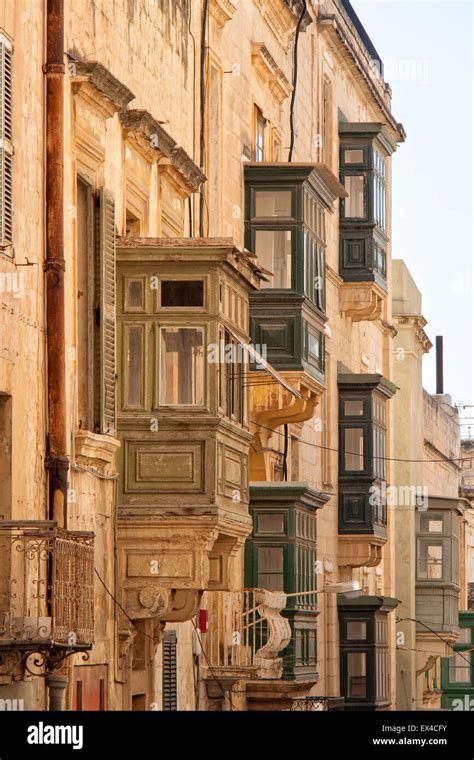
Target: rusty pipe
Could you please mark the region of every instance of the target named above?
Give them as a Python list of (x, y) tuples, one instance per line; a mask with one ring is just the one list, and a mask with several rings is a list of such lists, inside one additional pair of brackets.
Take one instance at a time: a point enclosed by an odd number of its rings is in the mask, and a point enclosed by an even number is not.
[(46, 282), (46, 312), (48, 369), (47, 376), (48, 410), (48, 444), (47, 467), (49, 474), (49, 517), (57, 522), (60, 527), (67, 527), (67, 502), (69, 462), (67, 454), (66, 397), (65, 297), (64, 284), (65, 267), (64, 250), (64, 79), (65, 75), (64, 54), (64, 0), (46, 0), (46, 62), (43, 68), (46, 79), (46, 254), (44, 266)]

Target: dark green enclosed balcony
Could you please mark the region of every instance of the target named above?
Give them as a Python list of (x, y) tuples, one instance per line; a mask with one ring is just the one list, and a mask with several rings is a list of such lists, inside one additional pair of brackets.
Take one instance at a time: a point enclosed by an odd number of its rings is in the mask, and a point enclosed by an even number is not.
[(340, 595), (338, 599), (340, 638), (340, 684), (341, 694), (345, 699), (345, 709), (354, 710), (386, 710), (390, 708), (389, 653), (389, 625), (388, 614), (398, 606), (399, 601), (395, 598), (380, 596), (362, 596), (355, 598), (348, 598)]
[(344, 122), (339, 125), (340, 147), (340, 178), (347, 195), (341, 202), (340, 225), (340, 258), (339, 273), (345, 282), (375, 282), (386, 292), (388, 227), (389, 208), (387, 202), (389, 177), (387, 159), (396, 149), (396, 144), (389, 132), (381, 123), (352, 123)]
[(253, 521), (253, 532), (245, 544), (245, 587), (265, 588), (271, 591), (283, 591), (289, 595), (286, 609), (281, 614), (289, 620), (292, 632), (290, 643), (283, 652), (283, 679), (316, 682), (318, 678), (317, 665), (317, 642), (316, 619), (318, 614), (316, 593), (309, 593), (317, 588), (318, 574), (316, 536), (316, 511), (328, 501), (329, 495), (315, 491), (305, 483), (291, 482), (252, 482), (250, 488), (250, 511)]
[(379, 374), (355, 374), (342, 371), (338, 374), (339, 404), (339, 534), (366, 534), (387, 537), (386, 463), (386, 402), (396, 393), (396, 386)]
[(266, 277), (259, 292), (250, 295), (250, 330), (254, 343), (266, 347), (268, 361), (279, 371), (305, 371), (320, 381), (324, 381), (324, 336), (326, 317), (325, 251), (326, 247), (326, 212), (333, 212), (333, 202), (344, 194), (342, 186), (326, 166), (306, 163), (258, 163), (244, 166), (245, 192), (245, 246), (258, 255), (258, 262)]

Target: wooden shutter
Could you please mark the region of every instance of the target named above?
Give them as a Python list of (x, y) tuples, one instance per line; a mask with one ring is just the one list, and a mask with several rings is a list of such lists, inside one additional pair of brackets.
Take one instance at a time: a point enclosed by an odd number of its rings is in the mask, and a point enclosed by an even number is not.
[(101, 189), (98, 196), (98, 205), (97, 212), (98, 216), (97, 235), (98, 251), (96, 272), (98, 296), (99, 330), (98, 341), (99, 353), (97, 357), (96, 376), (96, 390), (98, 401), (98, 425), (100, 433), (114, 435), (116, 430), (115, 395), (116, 375), (115, 352), (116, 294), (115, 205), (113, 197), (109, 191)]
[(163, 675), (163, 711), (177, 711), (177, 640), (175, 631), (165, 631), (163, 643), (163, 663), (162, 667)]
[(12, 93), (12, 47), (7, 38), (0, 34), (0, 245), (8, 245), (12, 243), (13, 231), (13, 172), (12, 157), (13, 153), (12, 146), (12, 110), (13, 106)]

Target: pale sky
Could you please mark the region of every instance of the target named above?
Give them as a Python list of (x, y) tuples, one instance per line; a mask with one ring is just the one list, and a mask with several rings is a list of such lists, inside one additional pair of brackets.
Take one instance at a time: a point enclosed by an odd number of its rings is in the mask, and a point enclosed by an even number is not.
[[(393, 159), (393, 221), (392, 256), (404, 259), (422, 294), (424, 315), (428, 322), (426, 330), (434, 345), (436, 335), (444, 335), (444, 391), (452, 396), (454, 404), (474, 404), (473, 377), (474, 272), (473, 263), (473, 85), (474, 0), (352, 0), (352, 5), (385, 65), (385, 78), (392, 88), (392, 109), (396, 119), (404, 124), (407, 141), (399, 147)], [(424, 359), (424, 386), (430, 392), (435, 392), (435, 348)], [(470, 417), (474, 431), (474, 408), (464, 410), (463, 416)]]

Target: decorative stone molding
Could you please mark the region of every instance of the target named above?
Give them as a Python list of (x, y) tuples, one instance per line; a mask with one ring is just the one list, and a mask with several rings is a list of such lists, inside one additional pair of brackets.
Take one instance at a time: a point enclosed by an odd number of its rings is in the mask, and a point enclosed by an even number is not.
[[(339, 60), (341, 67), (345, 65), (345, 70), (352, 80), (352, 78), (362, 79), (365, 86), (369, 91), (376, 106), (380, 111), (388, 125), (393, 138), (398, 142), (404, 142), (406, 135), (403, 125), (397, 122), (390, 110), (389, 89), (381, 78), (377, 78), (368, 53), (363, 46), (356, 33), (343, 11), (329, 14), (322, 9), (319, 13), (317, 21), (318, 29), (324, 42)], [(333, 8), (337, 10), (335, 3)]]
[(271, 439), (276, 430), (282, 425), (300, 423), (312, 418), (323, 391), (323, 386), (305, 372), (282, 372), (281, 376), (296, 390), (298, 395), (293, 395), (281, 386), (268, 385), (268, 375), (264, 372), (254, 371), (252, 375), (253, 392), (252, 397), (254, 409), (251, 415), (255, 420), (254, 445), (249, 454), (250, 469), (254, 480), (272, 480), (272, 465), (273, 457)]
[(425, 332), (424, 328), (427, 323), (426, 319), (420, 315), (394, 315), (394, 321), (399, 329), (408, 329), (412, 331), (414, 336), (417, 356), (420, 356), (425, 353), (429, 352), (433, 345)]
[(229, 20), (231, 20), (237, 9), (233, 2), (230, 0), (210, 0), (209, 9), (210, 14), (215, 20), (216, 24), (219, 29), (222, 29)]
[(113, 76), (109, 70), (99, 62), (71, 61), (69, 65), (72, 73), (72, 84), (73, 92), (78, 93), (95, 104), (105, 117), (111, 117), (114, 113), (126, 109), (129, 102), (135, 98), (134, 94), (123, 84)]
[(161, 166), (175, 173), (175, 177), (179, 178), (179, 183), (186, 188), (188, 192), (196, 192), (206, 177), (182, 147), (178, 146), (171, 136), (165, 131), (161, 125), (148, 111), (135, 109), (120, 113), (120, 121), (127, 139), (135, 143), (139, 150), (151, 161), (159, 160)]
[(340, 311), (350, 318), (352, 322), (367, 321), (375, 321), (381, 317), (383, 309), (383, 302), (386, 295), (382, 289), (375, 283), (344, 282), (340, 287), (339, 294), (339, 299)]
[[(190, 619), (196, 614), (203, 591), (209, 588), (225, 588), (231, 576), (229, 565), (237, 550), (241, 548), (250, 526), (237, 526), (237, 536), (226, 536), (224, 523), (205, 516), (171, 516), (142, 517), (135, 515), (131, 517), (120, 516), (118, 525), (119, 573), (122, 592), (122, 604), (132, 620), (156, 619), (165, 622), (181, 622)], [(217, 562), (222, 575), (213, 582), (210, 578), (210, 562)]]
[(253, 42), (251, 46), (252, 63), (257, 73), (264, 82), (268, 85), (271, 92), (280, 104), (288, 97), (292, 91), (292, 86), (282, 70), (278, 65), (263, 42)]
[(385, 544), (387, 539), (383, 537), (379, 537), (371, 535), (349, 535), (343, 536), (339, 535), (339, 556), (338, 563), (340, 567), (348, 566), (351, 567), (374, 567), (380, 564), (382, 557), (382, 548)]
[[(292, 34), (294, 33), (296, 24), (301, 14), (303, 6), (302, 0), (254, 0), (255, 4), (269, 28), (282, 46), (286, 52), (289, 46)], [(313, 20), (307, 11), (300, 28), (304, 31)]]
[(110, 436), (97, 434), (84, 430), (78, 430), (74, 435), (74, 443), (75, 463), (80, 466), (95, 469), (100, 475), (112, 475), (116, 473), (115, 456), (117, 450), (120, 446), (120, 441)]

